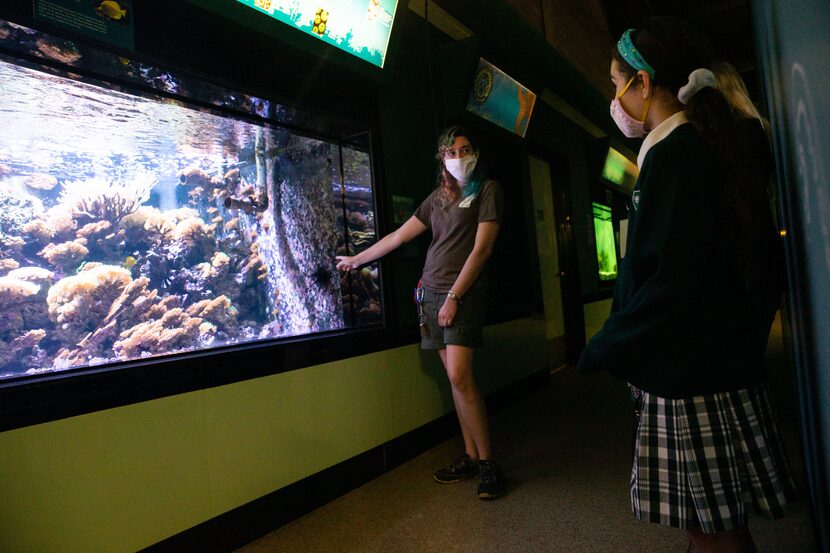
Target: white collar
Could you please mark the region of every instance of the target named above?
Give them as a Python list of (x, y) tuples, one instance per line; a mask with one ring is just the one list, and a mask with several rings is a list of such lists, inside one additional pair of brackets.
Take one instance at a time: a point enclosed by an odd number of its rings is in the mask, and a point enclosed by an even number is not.
[(641, 168), (647, 153), (651, 148), (670, 134), (678, 127), (688, 122), (685, 112), (682, 110), (664, 120), (647, 135), (639, 151), (637, 162), (638, 167)]

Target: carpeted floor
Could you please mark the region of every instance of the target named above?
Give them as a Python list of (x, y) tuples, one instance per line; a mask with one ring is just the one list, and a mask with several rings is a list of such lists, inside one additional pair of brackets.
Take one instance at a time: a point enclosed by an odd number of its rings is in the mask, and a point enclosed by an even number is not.
[[(549, 386), (492, 417), (492, 434), (508, 483), (508, 493), (498, 500), (482, 501), (475, 496), (475, 481), (444, 485), (433, 482), (431, 472), (451, 459), (461, 446), (460, 438), (453, 439), (237, 551), (244, 553), (332, 553), (336, 552), (363, 553), (538, 552), (595, 553), (686, 552), (684, 532), (637, 521), (630, 513), (628, 493), (632, 416), (625, 385), (605, 375), (586, 377), (567, 369), (554, 375)], [(801, 498), (792, 507), (788, 516), (778, 522), (751, 517), (751, 528), (760, 553), (815, 553), (808, 502), (805, 493), (796, 410), (792, 396), (792, 385), (778, 333), (774, 333), (769, 352), (771, 386)]]

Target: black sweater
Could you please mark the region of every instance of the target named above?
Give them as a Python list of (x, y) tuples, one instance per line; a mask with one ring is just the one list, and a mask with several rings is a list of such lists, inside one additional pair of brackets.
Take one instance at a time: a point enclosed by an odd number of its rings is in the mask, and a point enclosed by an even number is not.
[[(780, 240), (768, 212), (760, 215), (769, 219), (762, 237), (766, 270), (746, 280), (738, 269), (734, 242), (728, 239), (728, 212), (722, 190), (727, 184), (709, 148), (690, 124), (681, 125), (652, 147), (645, 158), (630, 204), (627, 249), (616, 284), (612, 312), (600, 331), (588, 343), (578, 363), (582, 372), (605, 370), (650, 393), (667, 398), (679, 398), (744, 388), (757, 384), (763, 377), (763, 356), (782, 288)], [(758, 164), (768, 158), (768, 152), (758, 152)]]

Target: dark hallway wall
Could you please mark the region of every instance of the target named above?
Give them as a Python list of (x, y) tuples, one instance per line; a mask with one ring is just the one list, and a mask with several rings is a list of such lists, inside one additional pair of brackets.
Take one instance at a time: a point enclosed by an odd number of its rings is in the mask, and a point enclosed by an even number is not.
[(830, 42), (830, 6), (826, 1), (806, 0), (796, 3), (777, 0), (762, 0), (754, 4), (757, 43), (768, 110), (770, 114), (776, 158), (780, 209), (784, 228), (789, 280), (787, 307), (790, 334), (788, 338), (794, 356), (805, 446), (805, 458), (821, 551), (830, 551), (830, 408), (830, 327), (827, 320), (827, 307), (830, 303), (830, 152), (830, 55), (827, 46)]

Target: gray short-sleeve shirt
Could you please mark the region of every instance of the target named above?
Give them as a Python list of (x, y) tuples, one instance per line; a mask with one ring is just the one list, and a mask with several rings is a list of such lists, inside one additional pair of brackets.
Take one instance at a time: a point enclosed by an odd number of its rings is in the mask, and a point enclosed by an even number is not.
[(459, 198), (446, 205), (442, 205), (439, 189), (434, 190), (415, 211), (414, 215), (431, 230), (433, 237), (427, 253), (422, 279), (423, 285), (433, 291), (446, 292), (452, 287), (474, 246), (478, 222), (495, 221), (501, 223), (503, 210), (503, 192), (498, 182), (489, 180), (482, 185), (478, 194)]

